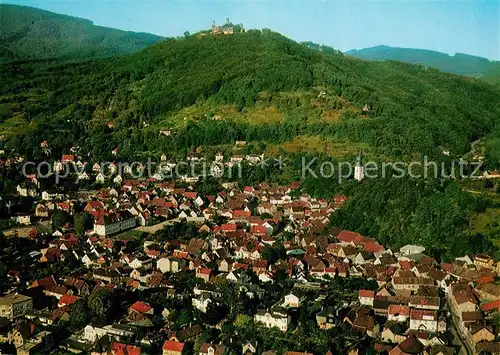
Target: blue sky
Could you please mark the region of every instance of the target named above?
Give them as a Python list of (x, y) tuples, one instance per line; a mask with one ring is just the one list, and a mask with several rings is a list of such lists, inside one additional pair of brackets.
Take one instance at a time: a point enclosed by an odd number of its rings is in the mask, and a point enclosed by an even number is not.
[(482, 56), (500, 61), (500, 0), (443, 0), (439, 1), (425, 0), (394, 0), (390, 1), (374, 0), (280, 0), (222, 0), (218, 1), (198, 0), (89, 0), (85, 1), (57, 0), (0, 0), (1, 2), (32, 6), (70, 15), (89, 19), (98, 25), (133, 31), (148, 32), (164, 36), (182, 35), (186, 30), (191, 32), (210, 27), (212, 20), (222, 24), (227, 16), (235, 23), (243, 23), (246, 28), (270, 28), (298, 41), (309, 40), (343, 50), (356, 49), (383, 44), (393, 46), (431, 49), (453, 54), (458, 52)]

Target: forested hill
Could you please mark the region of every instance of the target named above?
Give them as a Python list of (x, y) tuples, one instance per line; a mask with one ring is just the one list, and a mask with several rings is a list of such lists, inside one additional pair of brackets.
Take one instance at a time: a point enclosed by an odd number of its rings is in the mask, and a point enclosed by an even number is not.
[[(258, 142), (261, 148), (267, 145), (284, 146), (298, 137), (319, 137), (320, 141), (332, 140), (343, 143), (339, 150), (360, 147), (375, 154), (399, 158), (412, 158), (415, 154), (437, 156), (446, 149), (454, 156), (459, 156), (469, 150), (470, 142), (489, 133), (500, 120), (500, 94), (498, 87), (470, 78), (448, 74), (414, 65), (394, 62), (368, 62), (335, 53), (320, 52), (268, 30), (252, 31), (223, 36), (195, 35), (180, 39), (168, 39), (132, 55), (92, 60), (69, 64), (27, 63), (8, 63), (1, 66), (0, 107), (0, 134), (11, 138), (9, 144), (17, 150), (29, 154), (40, 153), (39, 141), (48, 140), (54, 151), (64, 152), (77, 143), (85, 154), (90, 151), (97, 157), (105, 158), (117, 146), (122, 157), (165, 152), (182, 155), (199, 147), (234, 145), (235, 140)], [(158, 132), (168, 127), (174, 133), (167, 138)]]
[(94, 56), (108, 56), (134, 52), (159, 41), (161, 37), (152, 34), (128, 32), (94, 25), (91, 21), (79, 18), (58, 14), (30, 7), (13, 5), (0, 4), (0, 61), (19, 59), (63, 58), (82, 58)]
[(482, 78), (492, 81), (496, 80), (500, 81), (500, 62), (492, 61), (481, 57), (458, 53), (453, 56), (436, 51), (420, 49), (404, 48), (392, 47), (383, 45), (357, 50), (351, 50), (346, 52), (347, 55), (367, 60), (392, 60), (432, 67), (440, 70), (446, 72)]

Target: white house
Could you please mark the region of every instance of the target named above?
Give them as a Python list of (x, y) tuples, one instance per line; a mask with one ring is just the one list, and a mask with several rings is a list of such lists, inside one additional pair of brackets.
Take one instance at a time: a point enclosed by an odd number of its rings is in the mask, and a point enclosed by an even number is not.
[(425, 251), (425, 247), (424, 247), (417, 245), (406, 245), (400, 249), (400, 254), (403, 255), (410, 255), (423, 253)]
[(359, 301), (361, 305), (373, 306), (374, 299), (375, 295), (375, 292), (372, 290), (360, 290), (358, 291)]
[(157, 261), (157, 269), (164, 273), (170, 272), (175, 273), (180, 272), (183, 268), (185, 264), (185, 260), (174, 258), (169, 257), (165, 258), (162, 258)]
[(107, 333), (106, 329), (92, 326), (93, 325), (87, 325), (84, 329), (83, 339), (89, 342), (89, 343), (93, 343), (97, 341), (99, 339), (107, 334)]
[(195, 298), (192, 298), (192, 305), (199, 310), (204, 313), (206, 313), (208, 308), (209, 304), (213, 302), (207, 294), (204, 293), (199, 296)]
[(437, 332), (438, 324), (438, 319), (436, 311), (428, 310), (412, 309), (410, 315), (410, 329), (415, 330), (419, 330), (433, 332)]
[(277, 307), (269, 310), (258, 310), (254, 317), (255, 322), (261, 323), (266, 327), (271, 328), (276, 327), (282, 331), (282, 332), (286, 332), (291, 321), (291, 317), (282, 309)]
[(144, 257), (138, 257), (134, 258), (130, 264), (131, 267), (135, 269), (144, 268), (142, 269), (148, 270), (152, 268), (152, 259), (146, 256), (142, 256)]
[(285, 307), (298, 308), (305, 298), (303, 294), (299, 292), (293, 292), (286, 295), (285, 294), (284, 301), (281, 307)]
[(101, 184), (105, 182), (105, 176), (101, 173), (99, 173), (96, 177), (95, 181), (98, 183), (102, 183)]

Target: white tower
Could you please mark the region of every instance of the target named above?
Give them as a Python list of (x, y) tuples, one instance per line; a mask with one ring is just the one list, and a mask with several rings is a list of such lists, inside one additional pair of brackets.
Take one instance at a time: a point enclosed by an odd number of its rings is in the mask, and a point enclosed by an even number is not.
[(356, 160), (356, 164), (354, 173), (354, 177), (357, 181), (361, 181), (364, 177), (364, 168), (361, 162), (361, 152), (360, 152), (357, 157)]

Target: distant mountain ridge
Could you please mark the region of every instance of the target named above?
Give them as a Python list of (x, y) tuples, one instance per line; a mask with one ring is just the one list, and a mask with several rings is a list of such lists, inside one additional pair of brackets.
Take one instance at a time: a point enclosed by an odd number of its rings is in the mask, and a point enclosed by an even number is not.
[(453, 56), (440, 52), (431, 50), (395, 47), (381, 45), (373, 47), (357, 50), (349, 50), (344, 54), (354, 57), (360, 58), (366, 60), (391, 60), (423, 65), (428, 67), (432, 67), (444, 72), (483, 78), (491, 81), (500, 80), (500, 62), (496, 61), (490, 61), (485, 58), (461, 53), (457, 53)]
[(59, 14), (31, 7), (5, 4), (0, 4), (0, 61), (58, 58), (78, 59), (90, 57), (98, 57), (118, 55), (135, 52), (151, 44), (156, 43), (164, 38), (152, 34), (123, 31), (94, 25), (90, 20)]

